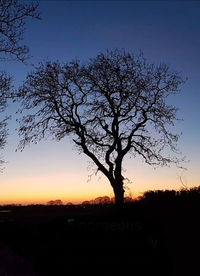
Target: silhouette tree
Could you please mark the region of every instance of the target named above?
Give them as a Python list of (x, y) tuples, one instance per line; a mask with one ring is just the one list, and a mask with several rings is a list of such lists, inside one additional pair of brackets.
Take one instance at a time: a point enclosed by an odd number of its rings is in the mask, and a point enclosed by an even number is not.
[(180, 161), (175, 154), (167, 156), (169, 149), (175, 153), (179, 135), (171, 133), (167, 126), (171, 126), (176, 118), (176, 108), (166, 103), (166, 98), (172, 94), (178, 93), (179, 87), (183, 82), (178, 72), (171, 72), (166, 64), (155, 65), (147, 63), (142, 53), (135, 57), (123, 49), (101, 53), (87, 63), (82, 64), (77, 60), (62, 65), (58, 62), (52, 62), (40, 63), (27, 77), (17, 95), (26, 114), (20, 121), (19, 133), (22, 138), (19, 145), (21, 150), (32, 141), (36, 143), (47, 135), (53, 136), (58, 141), (67, 135), (72, 135), (73, 141), (79, 150), (91, 158), (99, 171), (107, 177), (114, 191), (116, 204), (124, 203), (124, 178), (122, 174), (122, 163), (125, 156), (130, 152), (133, 156), (140, 155), (148, 165), (167, 165), (171, 163)]
[(96, 204), (109, 204), (111, 202), (109, 197), (107, 196), (100, 196), (102, 197), (98, 197), (94, 199), (93, 203)]
[[(0, 113), (4, 112), (7, 104), (7, 97), (11, 87), (11, 78), (4, 72), (0, 72)], [(7, 129), (6, 129), (8, 117), (7, 115), (3, 120), (0, 120), (0, 149), (1, 151), (4, 147), (6, 142), (7, 133)], [(2, 164), (5, 163), (1, 155), (0, 160), (0, 168), (2, 168)]]
[(47, 205), (63, 205), (62, 201), (59, 199), (55, 200), (51, 200), (47, 202)]
[[(1, 59), (15, 59), (23, 62), (28, 58), (29, 48), (25, 45), (21, 45), (20, 43), (23, 39), (23, 35), (25, 30), (26, 18), (30, 17), (39, 19), (40, 17), (39, 13), (37, 12), (38, 4), (24, 4), (17, 0), (0, 0), (0, 47)], [(2, 52), (5, 55), (2, 58)]]
[[(24, 62), (28, 57), (29, 48), (25, 45), (20, 45), (20, 41), (22, 41), (25, 28), (26, 19), (27, 17), (38, 18), (39, 20), (39, 13), (36, 12), (38, 5), (36, 4), (23, 4), (16, 0), (0, 0), (0, 60), (8, 60), (13, 59)], [(0, 72), (0, 110), (1, 114), (5, 110), (11, 87), (11, 77), (4, 72)], [(8, 116), (0, 121), (0, 149), (3, 149), (5, 145), (7, 136), (7, 128), (6, 130)], [(3, 162), (2, 157), (0, 160), (0, 166)]]

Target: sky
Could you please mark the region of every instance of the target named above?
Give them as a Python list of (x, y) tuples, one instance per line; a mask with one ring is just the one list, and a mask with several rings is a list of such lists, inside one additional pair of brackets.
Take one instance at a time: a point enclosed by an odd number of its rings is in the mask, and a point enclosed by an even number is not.
[[(184, 78), (188, 78), (187, 82), (181, 87), (181, 93), (170, 100), (173, 104), (179, 108), (178, 116), (184, 120), (176, 123), (174, 132), (183, 132), (179, 142), (179, 148), (188, 161), (185, 166), (188, 170), (181, 170), (175, 167), (155, 168), (145, 164), (139, 157), (135, 159), (127, 157), (124, 162), (124, 174), (131, 182), (127, 184), (126, 195), (137, 196), (148, 190), (167, 189), (180, 189), (182, 185), (181, 180), (188, 188), (200, 185), (200, 126), (199, 122), (200, 116), (200, 20), (200, 1), (49, 1), (45, 1), (39, 1), (39, 9), (41, 13), (42, 20), (28, 20), (24, 37), (24, 43), (29, 46), (32, 57), (26, 65), (16, 62), (0, 62), (0, 70), (5, 70), (13, 76), (13, 83), (17, 89), (25, 78), (27, 73), (32, 69), (32, 64), (47, 60), (58, 60), (62, 62), (69, 61), (75, 58), (85, 61), (108, 49), (110, 50), (123, 48), (132, 53), (137, 53), (141, 50), (148, 61), (156, 63), (165, 62), (173, 69), (179, 71)], [(26, 147), (23, 152), (16, 151), (19, 141), (15, 112), (19, 106), (10, 103), (6, 113), (13, 115), (9, 123), (9, 135), (6, 147), (2, 153), (6, 161), (5, 168), (0, 175), (0, 204), (15, 203), (27, 204), (32, 203), (45, 203), (50, 200), (60, 199), (64, 202), (78, 203), (84, 200), (89, 200), (103, 195), (113, 196), (112, 188), (106, 178), (100, 175), (90, 177), (95, 167), (91, 165), (90, 160), (82, 154), (78, 154), (69, 138), (65, 138), (61, 141), (43, 140), (39, 144)]]

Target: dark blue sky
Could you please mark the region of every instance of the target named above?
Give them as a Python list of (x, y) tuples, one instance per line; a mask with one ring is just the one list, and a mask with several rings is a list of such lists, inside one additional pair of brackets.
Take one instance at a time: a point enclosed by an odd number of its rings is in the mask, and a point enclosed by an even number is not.
[[(165, 62), (171, 65), (172, 68), (182, 72), (189, 80), (184, 90), (187, 88), (191, 90), (181, 100), (188, 102), (188, 98), (191, 100), (195, 98), (194, 103), (196, 106), (199, 99), (199, 94), (197, 91), (199, 87), (198, 83), (200, 64), (200, 21), (199, 17), (200, 7), (200, 1), (89, 1), (39, 1), (42, 19), (41, 21), (29, 21), (25, 35), (25, 41), (30, 48), (33, 57), (28, 63), (35, 63), (45, 59), (65, 61), (78, 57), (84, 60), (94, 56), (105, 49), (124, 48), (132, 52), (136, 52), (143, 51), (148, 60), (155, 62)], [(15, 63), (3, 64), (5, 68), (14, 73), (15, 77), (17, 83), (24, 78), (25, 73), (30, 67)]]
[[(191, 177), (188, 175), (188, 184), (192, 186), (194, 182), (197, 183), (200, 179), (199, 169), (197, 168), (200, 161), (200, 126), (199, 122), (200, 116), (200, 10), (200, 1), (49, 1), (39, 1), (42, 20), (38, 21), (29, 20), (27, 26), (27, 30), (24, 36), (25, 42), (30, 48), (30, 52), (33, 57), (26, 65), (15, 62), (5, 63), (1, 62), (0, 69), (4, 69), (10, 72), (14, 77), (16, 86), (25, 78), (26, 72), (31, 69), (31, 63), (36, 63), (47, 59), (52, 60), (69, 61), (74, 58), (78, 57), (82, 60), (86, 60), (97, 55), (98, 53), (107, 49), (124, 48), (129, 51), (138, 53), (141, 49), (148, 60), (156, 63), (164, 62), (170, 65), (172, 69), (182, 72), (183, 77), (188, 77), (188, 80), (182, 88), (182, 93), (171, 100), (172, 103), (180, 108), (179, 116), (185, 120), (176, 125), (177, 130), (184, 132), (180, 142), (180, 147), (183, 152), (191, 161), (188, 166)], [(9, 160), (18, 160), (8, 145), (7, 154)], [(9, 141), (17, 141), (16, 135), (13, 131)], [(10, 122), (11, 132), (14, 130), (15, 124), (14, 120)], [(8, 109), (12, 113), (13, 105)]]
[[(183, 77), (188, 77), (188, 81), (184, 86), (182, 90), (182, 95), (172, 99), (182, 110), (180, 117), (188, 116), (191, 128), (196, 128), (198, 124), (200, 95), (199, 91), (200, 85), (199, 79), (200, 65), (200, 1), (39, 1), (42, 21), (29, 21), (25, 35), (25, 41), (30, 47), (31, 53), (33, 57), (29, 62), (34, 63), (47, 59), (53, 60), (57, 59), (63, 62), (78, 57), (82, 60), (86, 60), (107, 49), (124, 48), (129, 51), (138, 53), (142, 49), (147, 59), (153, 62), (165, 62), (169, 64), (171, 68), (182, 72)], [(8, 63), (9, 71), (14, 72), (16, 81), (24, 79), (25, 73), (30, 66), (25, 67), (24, 65), (13, 63), (11, 71)], [(200, 135), (199, 128), (196, 134)]]

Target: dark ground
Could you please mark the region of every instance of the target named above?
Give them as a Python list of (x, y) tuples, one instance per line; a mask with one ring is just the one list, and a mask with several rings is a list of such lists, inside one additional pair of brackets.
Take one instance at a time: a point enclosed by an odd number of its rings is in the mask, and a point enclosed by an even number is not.
[(31, 275), (103, 275), (122, 275), (159, 275), (163, 276), (194, 275), (200, 275), (199, 255), (200, 249), (200, 230), (199, 223), (200, 191), (198, 187), (198, 190), (183, 193), (178, 195), (171, 192), (147, 193), (145, 198), (138, 202), (126, 204), (123, 209), (117, 209), (114, 205), (100, 206), (39, 206), (0, 206), (0, 276)]

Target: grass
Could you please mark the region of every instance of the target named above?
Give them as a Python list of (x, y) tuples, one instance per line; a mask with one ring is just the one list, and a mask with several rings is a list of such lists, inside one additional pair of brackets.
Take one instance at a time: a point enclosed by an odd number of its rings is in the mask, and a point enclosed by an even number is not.
[[(72, 274), (101, 275), (115, 275), (120, 273), (124, 275), (163, 275), (175, 276), (180, 275), (196, 275), (194, 271), (198, 268), (198, 257), (197, 253), (199, 238), (199, 232), (200, 188), (185, 190), (179, 193), (172, 191), (159, 191), (146, 193), (140, 201), (125, 204), (120, 210), (113, 205), (64, 206), (47, 206), (43, 205), (23, 206), (0, 206), (0, 256), (4, 252), (4, 264), (0, 258), (0, 275), (68, 275)], [(10, 210), (10, 212), (1, 212), (4, 210)]]

